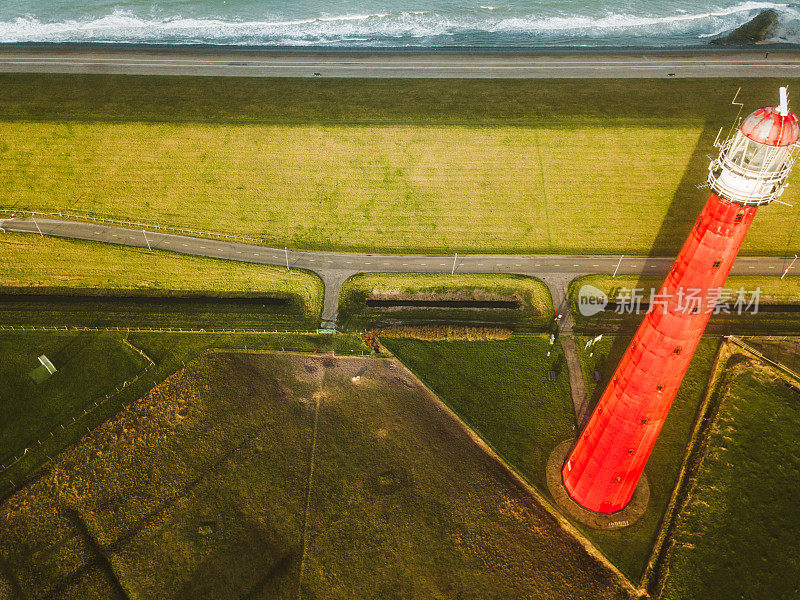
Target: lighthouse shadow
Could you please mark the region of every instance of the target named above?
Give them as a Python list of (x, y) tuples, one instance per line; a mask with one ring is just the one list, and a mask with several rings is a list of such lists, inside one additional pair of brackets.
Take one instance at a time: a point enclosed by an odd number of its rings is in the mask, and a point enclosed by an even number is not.
[[(655, 237), (650, 251), (647, 256), (641, 275), (632, 287), (647, 288), (644, 293), (649, 296), (650, 283), (643, 277), (651, 271), (651, 259), (676, 256), (708, 198), (709, 190), (703, 185), (706, 180), (709, 160), (708, 156), (713, 154), (713, 143), (719, 129), (725, 122), (707, 120), (704, 125), (679, 184), (671, 200), (666, 214)], [(618, 365), (635, 331), (623, 323), (615, 334), (613, 341), (608, 351), (598, 358), (595, 369), (599, 375), (600, 380), (588, 398), (589, 410), (585, 419), (579, 426), (582, 430)], [(653, 270), (660, 275), (664, 275), (662, 267), (661, 271)], [(589, 379), (593, 377), (595, 373), (588, 373)]]
[(713, 144), (721, 123), (717, 121), (706, 121), (678, 186), (672, 198), (667, 212), (655, 237), (648, 257), (676, 256), (708, 198), (709, 191), (705, 184), (707, 178), (709, 158), (714, 152)]

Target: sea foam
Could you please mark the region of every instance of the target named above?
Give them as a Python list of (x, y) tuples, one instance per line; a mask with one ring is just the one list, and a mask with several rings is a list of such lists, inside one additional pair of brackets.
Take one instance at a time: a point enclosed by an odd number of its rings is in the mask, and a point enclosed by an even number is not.
[(593, 43), (619, 45), (667, 45), (701, 43), (707, 38), (735, 29), (766, 8), (776, 9), (781, 17), (780, 40), (799, 44), (800, 10), (788, 4), (748, 0), (727, 8), (695, 14), (676, 10), (673, 14), (652, 16), (610, 12), (600, 15), (554, 15), (543, 17), (536, 14), (482, 6), (480, 10), (445, 15), (434, 11), (406, 11), (387, 13), (334, 15), (292, 20), (266, 17), (260, 20), (244, 20), (216, 18), (142, 17), (122, 8), (96, 18), (45, 21), (32, 15), (0, 22), (0, 42), (81, 42), (303, 46), (351, 45), (357, 47), (462, 45), (528, 46), (567, 43)]

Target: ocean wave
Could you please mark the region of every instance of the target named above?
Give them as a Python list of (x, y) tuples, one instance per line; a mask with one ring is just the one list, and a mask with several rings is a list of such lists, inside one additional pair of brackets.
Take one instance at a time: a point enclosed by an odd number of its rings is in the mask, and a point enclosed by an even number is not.
[(144, 18), (122, 8), (96, 18), (48, 22), (31, 15), (0, 22), (0, 42), (81, 42), (314, 46), (341, 44), (359, 46), (528, 45), (590, 41), (651, 45), (699, 41), (736, 28), (763, 10), (771, 8), (779, 13), (781, 20), (780, 41), (800, 43), (800, 10), (791, 5), (764, 1), (748, 0), (731, 7), (695, 14), (675, 10), (675, 14), (651, 16), (609, 12), (603, 15), (553, 15), (544, 17), (533, 14), (510, 14), (508, 9), (498, 10), (493, 6), (481, 6), (481, 12), (446, 15), (431, 11), (408, 11), (392, 13), (350, 14), (291, 20), (274, 19), (256, 20), (169, 17)]

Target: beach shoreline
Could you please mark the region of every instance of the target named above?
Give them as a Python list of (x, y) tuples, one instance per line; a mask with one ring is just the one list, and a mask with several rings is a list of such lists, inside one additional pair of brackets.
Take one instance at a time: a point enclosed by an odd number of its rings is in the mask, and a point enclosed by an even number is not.
[(509, 56), (586, 55), (633, 55), (640, 54), (656, 56), (695, 54), (707, 54), (712, 55), (761, 53), (774, 51), (800, 54), (800, 44), (769, 42), (746, 45), (687, 44), (681, 46), (587, 45), (475, 46), (434, 46), (360, 47), (341, 45), (315, 46), (261, 45), (194, 43), (179, 44), (169, 43), (116, 42), (12, 42), (0, 43), (0, 54), (29, 54), (49, 52), (68, 53), (158, 53), (268, 56), (273, 55), (345, 56), (390, 55), (406, 56), (427, 55)]

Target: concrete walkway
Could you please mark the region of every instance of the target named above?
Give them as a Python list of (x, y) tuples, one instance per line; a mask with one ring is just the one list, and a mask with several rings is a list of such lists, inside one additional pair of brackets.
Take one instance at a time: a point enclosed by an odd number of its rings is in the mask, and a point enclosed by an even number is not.
[(352, 270), (345, 270), (333, 269), (323, 271), (318, 273), (322, 279), (324, 287), (324, 291), (323, 308), (321, 318), (321, 327), (327, 329), (335, 329), (337, 320), (341, 286), (348, 278), (358, 273), (358, 271)]
[(558, 321), (558, 327), (559, 335), (564, 336), (572, 336), (574, 328), (574, 317), (571, 311), (569, 299), (569, 285), (573, 279), (578, 276), (568, 273), (545, 273), (538, 276), (546, 285), (550, 293), (554, 309), (561, 317)]

